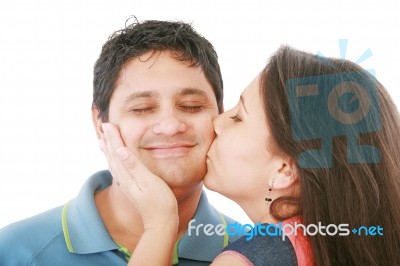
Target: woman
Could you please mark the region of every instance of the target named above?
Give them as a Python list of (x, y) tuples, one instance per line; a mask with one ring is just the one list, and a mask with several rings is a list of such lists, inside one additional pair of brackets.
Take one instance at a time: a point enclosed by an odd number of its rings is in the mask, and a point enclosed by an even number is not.
[[(203, 182), (208, 188), (232, 199), (242, 207), (254, 223), (273, 224), (280, 222), (291, 225), (302, 224), (296, 234), (288, 242), (272, 236), (255, 237), (251, 240), (240, 239), (229, 246), (214, 260), (213, 265), (280, 265), (284, 264), (347, 265), (400, 265), (400, 231), (400, 126), (399, 113), (384, 87), (373, 77), (355, 64), (348, 61), (322, 58), (287, 47), (282, 47), (273, 55), (265, 68), (244, 91), (237, 106), (216, 118), (214, 123), (216, 136), (208, 154), (208, 172)], [(168, 265), (177, 227), (176, 203), (173, 195), (164, 182), (152, 174), (119, 142), (113, 141), (119, 133), (112, 127), (106, 135), (107, 149), (117, 151), (120, 160), (112, 166), (119, 174), (121, 188), (132, 200), (142, 215), (146, 230), (128, 265), (143, 265), (140, 256), (153, 249), (153, 265)], [(323, 230), (316, 233), (308, 230), (318, 224)]]

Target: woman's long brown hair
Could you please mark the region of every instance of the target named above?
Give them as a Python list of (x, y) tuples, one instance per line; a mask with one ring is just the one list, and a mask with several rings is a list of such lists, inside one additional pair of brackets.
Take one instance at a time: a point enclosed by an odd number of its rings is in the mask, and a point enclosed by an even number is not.
[[(366, 73), (361, 76), (363, 84), (375, 84), (379, 107), (381, 128), (375, 132), (360, 133), (358, 143), (374, 146), (380, 151), (380, 161), (368, 163), (348, 163), (347, 141), (346, 135), (332, 137), (333, 158), (331, 167), (309, 168), (297, 166), (300, 189), (300, 195), (297, 202), (304, 224), (348, 224), (349, 230), (363, 226), (380, 226), (383, 230), (383, 236), (378, 235), (374, 236), (357, 235), (350, 232), (349, 236), (323, 236), (319, 234), (309, 237), (316, 265), (400, 265), (400, 117), (397, 109), (385, 88), (372, 75)], [(283, 46), (273, 55), (261, 75), (261, 96), (263, 100), (267, 122), (271, 130), (271, 145), (296, 162), (301, 152), (311, 149), (321, 149), (321, 139), (302, 141), (293, 140), (287, 90), (287, 80), (316, 76), (355, 72), (365, 72), (361, 67), (351, 62), (339, 59), (323, 58), (285, 46)], [(315, 125), (305, 119), (302, 126), (312, 129)], [(276, 207), (270, 212), (279, 216), (279, 204), (271, 204)], [(318, 115), (320, 109), (326, 107), (316, 105), (314, 114)]]

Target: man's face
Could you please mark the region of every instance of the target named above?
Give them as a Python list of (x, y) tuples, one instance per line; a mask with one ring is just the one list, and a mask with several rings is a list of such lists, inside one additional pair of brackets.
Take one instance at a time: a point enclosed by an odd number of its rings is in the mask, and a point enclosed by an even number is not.
[(151, 171), (165, 180), (171, 188), (182, 188), (199, 184), (206, 172), (206, 155), (214, 136), (214, 131), (212, 121), (218, 114), (218, 110), (215, 95), (211, 86), (205, 77), (200, 67), (189, 67), (188, 63), (175, 60), (171, 57), (169, 52), (156, 52), (145, 54), (129, 61), (122, 67), (115, 85), (116, 87), (111, 97), (109, 111), (109, 122), (114, 124), (119, 128), (121, 136), (126, 146), (136, 153), (142, 161)]

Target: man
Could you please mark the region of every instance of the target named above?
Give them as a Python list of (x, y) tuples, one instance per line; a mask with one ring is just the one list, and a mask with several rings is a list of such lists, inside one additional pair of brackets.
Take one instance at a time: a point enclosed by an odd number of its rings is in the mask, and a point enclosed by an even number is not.
[[(186, 232), (189, 221), (195, 219), (191, 226), (198, 224), (226, 224), (233, 221), (216, 211), (208, 202), (202, 187), (202, 179), (206, 172), (206, 154), (214, 136), (212, 121), (223, 109), (222, 80), (216, 54), (211, 44), (189, 25), (181, 22), (147, 21), (135, 23), (113, 34), (103, 46), (101, 54), (94, 67), (93, 121), (99, 140), (103, 139), (102, 123), (109, 122), (116, 126), (125, 145), (135, 152), (143, 163), (155, 174), (161, 177), (171, 188), (178, 202), (179, 224), (172, 265), (208, 265), (230, 240), (227, 234), (207, 236), (201, 229), (190, 235)], [(134, 206), (120, 191), (117, 174), (102, 170), (90, 177), (77, 197), (65, 205), (4, 228), (0, 232), (0, 265), (126, 265), (144, 230), (141, 218)]]

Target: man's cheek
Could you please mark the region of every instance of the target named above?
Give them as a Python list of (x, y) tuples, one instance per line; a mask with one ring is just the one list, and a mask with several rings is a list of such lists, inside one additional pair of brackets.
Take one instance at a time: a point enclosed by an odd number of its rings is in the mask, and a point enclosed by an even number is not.
[(209, 119), (204, 119), (204, 121), (198, 122), (199, 123), (197, 124), (202, 126), (198, 128), (199, 131), (197, 132), (202, 132), (202, 137), (203, 135), (204, 140), (207, 144), (209, 146), (215, 137), (215, 133), (212, 121), (212, 119), (208, 118)]
[(212, 127), (212, 132), (211, 130), (205, 140), (206, 144), (205, 147), (206, 145), (206, 150), (208, 151), (212, 143), (216, 136), (213, 128)]
[(128, 126), (120, 126), (119, 128), (121, 137), (125, 145), (129, 148), (135, 151), (140, 144), (139, 141), (141, 133), (140, 132), (140, 127)]

